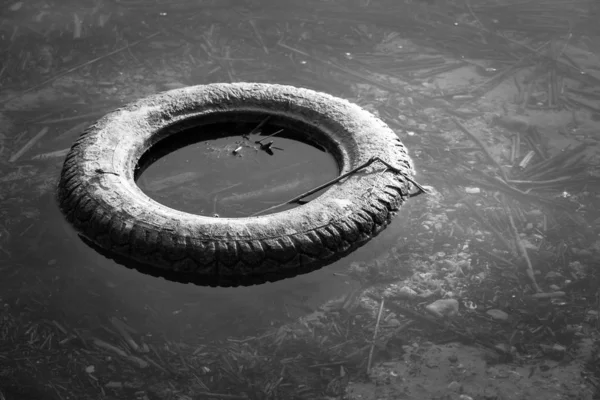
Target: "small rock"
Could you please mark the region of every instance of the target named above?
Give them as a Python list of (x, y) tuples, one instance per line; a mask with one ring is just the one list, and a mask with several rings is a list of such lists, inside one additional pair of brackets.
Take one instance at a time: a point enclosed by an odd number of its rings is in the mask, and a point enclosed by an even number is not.
[(551, 271), (547, 273), (545, 277), (546, 280), (562, 280), (563, 278), (562, 274), (559, 273), (554, 271)]
[(456, 382), (457, 381), (452, 381), (448, 386), (447, 388), (452, 391), (458, 392), (459, 391), (461, 387), (460, 383)]
[(8, 8), (12, 11), (16, 11), (20, 9), (23, 5), (23, 2), (21, 1), (15, 3), (11, 6)]
[(441, 299), (432, 303), (425, 307), (428, 312), (435, 316), (439, 318), (449, 318), (453, 317), (458, 314), (459, 308), (459, 302), (455, 299)]
[(446, 259), (439, 261), (439, 263), (441, 268), (444, 269), (452, 271), (454, 271), (457, 269), (457, 265), (454, 261)]
[(418, 294), (418, 297), (421, 299), (427, 299), (437, 294), (438, 291), (432, 291), (427, 289)]
[(516, 348), (514, 346), (510, 346), (507, 344), (502, 344), (502, 343), (494, 346), (495, 348), (504, 353), (509, 354), (513, 354), (516, 352)]
[(418, 295), (416, 291), (406, 286), (402, 286), (398, 291), (396, 296), (407, 299), (414, 299)]
[(411, 300), (417, 297), (417, 292), (407, 286), (403, 286), (399, 289), (397, 285), (393, 285), (387, 289), (382, 293), (386, 297), (390, 297)]
[(566, 347), (558, 344), (554, 344), (553, 346), (543, 345), (540, 346), (545, 354), (555, 361), (558, 361), (563, 360), (566, 354)]
[(508, 320), (509, 316), (506, 312), (496, 309), (491, 309), (487, 311), (486, 310), (486, 314), (493, 318), (493, 319), (501, 321), (505, 321)]

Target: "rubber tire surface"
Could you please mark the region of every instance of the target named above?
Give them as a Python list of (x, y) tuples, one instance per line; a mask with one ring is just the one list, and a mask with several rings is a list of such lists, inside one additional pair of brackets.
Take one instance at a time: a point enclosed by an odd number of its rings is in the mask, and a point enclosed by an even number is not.
[[(413, 177), (413, 167), (405, 147), (390, 128), (372, 114), (349, 102), (320, 92), (288, 86), (256, 83), (235, 83), (196, 86), (168, 91), (137, 101), (106, 115), (83, 132), (66, 157), (58, 186), (58, 200), (61, 211), (87, 244), (105, 256), (127, 267), (174, 281), (212, 286), (245, 286), (279, 280), (315, 270), (340, 259), (368, 241), (384, 229), (407, 197), (410, 185), (406, 177)], [(326, 142), (336, 145), (336, 157), (342, 174), (364, 163), (373, 157), (379, 157), (402, 171), (398, 174), (388, 170), (380, 163), (374, 163), (363, 173), (356, 173), (332, 186), (320, 196), (304, 205), (282, 212), (247, 218), (216, 218), (185, 213), (160, 204), (143, 193), (134, 181), (134, 170), (140, 157), (153, 145), (179, 129), (173, 128), (195, 119), (218, 114), (229, 115), (238, 112), (255, 112), (293, 120), (315, 128)]]

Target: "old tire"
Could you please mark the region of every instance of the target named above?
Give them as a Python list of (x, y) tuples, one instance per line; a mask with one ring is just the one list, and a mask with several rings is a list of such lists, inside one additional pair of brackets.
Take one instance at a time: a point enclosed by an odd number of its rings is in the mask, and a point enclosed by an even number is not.
[[(58, 187), (58, 200), (61, 211), (88, 245), (119, 264), (174, 281), (213, 286), (245, 286), (283, 279), (312, 271), (336, 261), (365, 243), (384, 229), (407, 197), (413, 171), (411, 161), (404, 146), (392, 130), (370, 113), (347, 101), (314, 91), (288, 86), (252, 83), (233, 83), (188, 87), (158, 94), (133, 103), (108, 114), (84, 131), (72, 147), (65, 160)], [(396, 173), (376, 163), (332, 186), (311, 202), (287, 211), (249, 218), (215, 218), (190, 214), (169, 208), (151, 199), (139, 189), (134, 180), (134, 170), (140, 157), (153, 145), (185, 127), (199, 125), (203, 119), (230, 118), (240, 113), (272, 116), (307, 128), (315, 140), (331, 148), (342, 174), (377, 156), (401, 171)]]

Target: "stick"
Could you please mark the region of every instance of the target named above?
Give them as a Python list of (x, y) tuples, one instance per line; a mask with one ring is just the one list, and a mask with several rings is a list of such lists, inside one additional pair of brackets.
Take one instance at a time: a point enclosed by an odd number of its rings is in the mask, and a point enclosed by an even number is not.
[(528, 180), (507, 180), (508, 183), (526, 184), (533, 185), (543, 185), (556, 183), (565, 181), (569, 181), (573, 179), (573, 177), (571, 176), (563, 176), (561, 177), (549, 180), (536, 181)]
[(147, 361), (135, 356), (127, 354), (126, 352), (119, 348), (113, 345), (103, 341), (97, 338), (93, 338), (93, 343), (98, 347), (115, 353), (124, 358), (129, 360), (134, 363), (141, 368), (145, 368), (149, 365)]
[[(483, 339), (463, 333), (449, 325), (445, 325), (432, 317), (423, 315), (411, 309), (404, 307), (392, 302), (386, 307), (398, 315), (404, 315), (411, 319), (422, 323), (426, 323), (440, 329), (450, 332), (455, 335), (464, 343), (472, 343), (474, 342), (496, 351), (502, 354), (507, 354), (501, 348), (497, 347), (495, 343), (490, 343)], [(377, 301), (380, 300), (375, 295), (369, 294), (367, 292), (367, 296)]]
[(241, 184), (242, 184), (242, 182), (238, 182), (238, 183), (233, 184), (220, 189), (218, 189), (207, 194), (207, 196), (209, 196), (217, 194), (227, 190), (235, 187)]
[(61, 72), (46, 80), (23, 91), (19, 94), (4, 100), (0, 104), (9, 102), (16, 98), (20, 97), (25, 94), (37, 89), (49, 83), (54, 81), (63, 76), (92, 64), (107, 57), (108, 57), (130, 48), (140, 43), (158, 35), (163, 31), (159, 31), (147, 36), (132, 43), (121, 47), (104, 55), (95, 58), (91, 60), (78, 65), (65, 71)]
[(283, 43), (279, 42), (278, 45), (292, 51), (320, 62), (353, 76), (382, 89), (390, 92), (403, 93), (400, 89), (392, 87), (355, 71), (336, 64), (330, 61), (326, 60), (320, 58), (309, 54), (300, 50), (294, 48)]
[[(252, 214), (249, 216), (255, 216), (280, 207), (289, 204), (296, 202), (303, 198), (315, 193), (323, 189), (336, 183), (354, 173), (371, 165), (373, 162), (378, 161), (382, 162), (386, 167), (396, 173), (401, 173), (401, 171), (378, 157), (374, 157), (363, 164), (338, 177), (331, 180), (317, 187), (287, 201)], [(403, 175), (404, 178), (418, 188), (419, 192), (409, 195), (410, 198), (422, 193), (428, 193), (427, 190), (410, 178)]]
[(197, 398), (198, 397), (214, 398), (218, 399), (237, 400), (248, 400), (248, 397), (247, 397), (243, 395), (237, 395), (223, 394), (208, 392), (200, 392), (196, 393)]
[(518, 109), (520, 111), (518, 112), (522, 112), (526, 109), (533, 90), (533, 84), (534, 83), (530, 82), (526, 84), (526, 90), (525, 90), (522, 103), (520, 104)]
[(140, 351), (140, 347), (138, 345), (129, 334), (126, 329), (126, 324), (117, 318), (113, 316), (110, 320), (111, 323), (122, 337), (130, 348), (138, 353)]
[(265, 54), (269, 55), (269, 51), (265, 44), (263, 39), (262, 36), (258, 30), (254, 21), (255, 20), (249, 19), (249, 23), (251, 26), (255, 34), (265, 53)]
[(380, 320), (382, 315), (382, 313), (384, 306), (385, 298), (382, 298), (379, 309), (375, 328), (369, 353), (367, 367), (367, 374), (369, 374), (371, 369), (372, 359), (373, 354), (376, 340), (380, 324)]
[(260, 122), (254, 129), (247, 134), (245, 135), (247, 136), (251, 135), (257, 132), (270, 118), (270, 116), (268, 116)]
[(507, 204), (504, 194), (502, 198), (504, 209), (508, 216), (509, 220), (515, 239), (516, 244), (518, 249), (522, 256), (525, 260), (527, 264), (527, 270), (526, 272), (531, 281), (536, 292), (538, 293), (542, 292), (535, 279), (535, 275), (531, 261), (523, 244), (520, 238), (520, 236), (515, 224), (514, 219)]
[(515, 253), (514, 248), (510, 244), (504, 237), (501, 232), (492, 225), (483, 217), (479, 211), (471, 202), (466, 199), (463, 199), (462, 202), (472, 211), (473, 215), (477, 220), (494, 234), (498, 240), (504, 244), (505, 248), (509, 250), (514, 256)]
[(53, 139), (55, 141), (61, 140), (65, 138), (69, 137), (72, 135), (79, 134), (90, 124), (88, 120), (86, 120), (74, 126), (63, 133), (60, 134)]
[(282, 128), (274, 133), (263, 138), (257, 141), (254, 142), (258, 144), (259, 144), (263, 141), (282, 132), (283, 130)]
[(505, 181), (508, 179), (504, 170), (491, 154), (487, 148), (479, 138), (478, 138), (472, 133), (459, 121), (455, 118), (452, 118), (455, 124), (477, 144), (482, 150), (486, 156), (491, 162), (492, 164), (496, 166), (502, 177)]
[(103, 115), (107, 113), (107, 112), (111, 110), (107, 108), (100, 111), (96, 111), (84, 114), (69, 117), (53, 119), (46, 120), (35, 122), (37, 124), (59, 124), (67, 122), (70, 122), (82, 119), (89, 119), (98, 117)]
[(71, 148), (66, 148), (68, 149), (64, 149), (46, 153), (39, 154), (35, 156), (32, 157), (31, 160), (45, 160), (53, 158), (58, 158), (63, 157), (67, 155), (70, 149)]
[(40, 132), (30, 140), (18, 151), (12, 156), (9, 160), (11, 163), (16, 161), (26, 152), (39, 140), (49, 131), (49, 127), (45, 127), (40, 130)]

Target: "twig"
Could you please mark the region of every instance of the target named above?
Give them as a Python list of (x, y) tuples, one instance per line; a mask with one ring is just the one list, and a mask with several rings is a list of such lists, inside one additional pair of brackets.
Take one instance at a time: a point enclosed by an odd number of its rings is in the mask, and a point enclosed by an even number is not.
[(268, 116), (260, 122), (254, 129), (244, 136), (248, 136), (254, 134), (260, 130), (260, 128), (266, 124), (270, 118), (270, 116)]
[(371, 369), (372, 359), (375, 346), (375, 343), (377, 336), (380, 324), (380, 320), (382, 315), (382, 313), (384, 306), (385, 298), (382, 298), (379, 309), (376, 323), (373, 336), (371, 345), (368, 358), (367, 367), (367, 374), (369, 374)]
[(492, 252), (482, 248), (478, 248), (478, 251), (482, 252), (491, 257), (510, 266), (514, 267), (515, 269), (518, 268), (514, 263), (502, 257), (497, 255)]
[(283, 130), (282, 128), (274, 133), (263, 138), (257, 141), (254, 142), (258, 144), (259, 144), (263, 141), (282, 132)]
[(523, 112), (527, 107), (533, 90), (533, 82), (528, 82), (526, 86), (526, 91), (525, 89), (523, 99), (518, 109), (519, 112)]
[(261, 340), (274, 335), (278, 332), (271, 332), (269, 333), (268, 333), (258, 337), (249, 337), (241, 340), (233, 339), (229, 338), (228, 341), (236, 343), (245, 343), (254, 340)]
[(9, 102), (23, 95), (39, 88), (49, 83), (54, 81), (63, 76), (80, 69), (90, 65), (98, 61), (128, 49), (136, 45), (152, 38), (163, 32), (159, 31), (149, 35), (130, 44), (123, 46), (104, 55), (100, 56), (59, 73), (48, 79), (23, 91), (19, 94), (11, 97), (0, 102), (0, 104)]
[(111, 317), (110, 321), (113, 326), (123, 338), (129, 347), (134, 351), (139, 352), (140, 348), (127, 331), (127, 327), (125, 323), (115, 317)]
[[(502, 354), (506, 354), (507, 353), (494, 343), (491, 343), (484, 339), (481, 339), (461, 332), (451, 326), (442, 323), (432, 317), (421, 314), (415, 311), (392, 302), (387, 305), (387, 308), (398, 315), (403, 315), (411, 319), (422, 323), (426, 323), (442, 330), (449, 331), (458, 337), (463, 343), (471, 343), (476, 342), (488, 348), (496, 351)], [(367, 294), (367, 296), (377, 301), (380, 301), (378, 297), (372, 294)]]
[(517, 148), (518, 142), (518, 138), (516, 134), (511, 137), (511, 151), (510, 160), (511, 164), (514, 164), (516, 157)]
[(548, 180), (537, 181), (531, 180), (507, 180), (508, 183), (524, 184), (535, 185), (544, 185), (568, 181), (572, 180), (574, 178), (571, 176), (563, 176), (554, 179)]
[(463, 199), (462, 202), (471, 210), (472, 214), (477, 220), (494, 234), (498, 240), (504, 244), (505, 248), (509, 250), (514, 255), (515, 252), (513, 247), (510, 244), (504, 237), (501, 232), (492, 225), (483, 217), (479, 211), (469, 200)]
[(507, 177), (506, 173), (497, 161), (496, 161), (482, 141), (478, 138), (472, 133), (459, 121), (455, 118), (452, 118), (455, 124), (466, 134), (480, 147), (486, 156), (491, 162), (492, 164), (496, 166), (503, 179), (506, 181)]
[[(346, 360), (341, 360), (343, 361), (339, 361), (327, 363), (315, 364), (308, 366), (308, 368), (322, 368), (333, 367), (347, 364), (349, 362)], [(380, 307), (380, 315), (381, 313), (382, 307), (381, 309)]]
[(124, 358), (129, 360), (134, 363), (141, 368), (145, 368), (149, 365), (147, 361), (135, 356), (127, 354), (126, 352), (119, 348), (115, 346), (101, 340), (102, 339), (94, 338), (93, 343), (98, 347), (115, 353)]
[(207, 196), (215, 195), (240, 185), (243, 182), (239, 182), (234, 184), (233, 184), (220, 189), (218, 189), (207, 194)]
[(52, 119), (34, 122), (37, 124), (59, 124), (78, 120), (83, 119), (89, 119), (96, 118), (105, 114), (111, 109), (107, 108), (102, 110), (74, 116), (70, 117)]
[(54, 320), (52, 322), (57, 328), (58, 329), (65, 335), (69, 334), (68, 333), (66, 330), (58, 321)]
[(56, 141), (64, 139), (81, 132), (89, 125), (90, 125), (89, 120), (86, 120), (70, 128), (64, 132), (55, 137), (53, 140)]
[(526, 142), (530, 145), (531, 149), (543, 160), (545, 160), (548, 158), (544, 152), (542, 150), (536, 141), (534, 140), (533, 135), (535, 135), (536, 129), (535, 127), (530, 127), (527, 133), (528, 133), (525, 137)]
[(524, 94), (523, 88), (516, 75), (513, 76), (513, 77), (515, 85), (518, 91), (516, 99), (517, 99), (516, 103), (519, 104), (521, 104)]
[(402, 93), (402, 91), (387, 84), (383, 83), (350, 69), (343, 67), (332, 62), (309, 54), (280, 42), (279, 41), (278, 45), (285, 48), (289, 50), (310, 58), (330, 66), (352, 76), (353, 76), (382, 89), (391, 92)]
[(223, 61), (223, 65), (224, 65), (229, 78), (230, 83), (231, 82), (235, 82), (234, 76), (233, 73), (233, 68), (232, 63), (227, 59), (230, 59), (230, 48), (231, 47), (227, 46), (224, 49), (224, 54), (225, 56)]
[(35, 156), (32, 157), (31, 160), (45, 160), (53, 158), (58, 158), (63, 157), (67, 155), (70, 149), (71, 148), (66, 148), (68, 149), (64, 149), (46, 153), (39, 154)]
[(49, 131), (49, 127), (45, 127), (40, 130), (41, 131), (36, 135), (30, 140), (18, 151), (12, 156), (9, 160), (11, 163), (16, 161), (26, 152), (39, 140)]
[(468, 103), (473, 103), (474, 102), (485, 94), (493, 89), (501, 83), (512, 73), (513, 74), (517, 72), (517, 69), (523, 60), (523, 58), (514, 64), (504, 69), (485, 81), (469, 90), (468, 94), (474, 96)]
[(269, 55), (269, 51), (262, 37), (262, 36), (258, 30), (255, 23), (253, 19), (249, 19), (248, 21), (251, 26), (252, 27), (255, 34), (265, 53), (265, 54)]
[[(257, 212), (249, 216), (255, 216), (272, 210), (288, 204), (296, 202), (303, 198), (315, 193), (325, 188), (334, 184), (356, 172), (367, 167), (376, 161), (380, 161), (382, 163), (393, 172), (402, 174), (402, 171), (394, 167), (378, 157), (374, 157), (363, 164), (351, 170), (346, 173), (302, 194), (287, 201)], [(408, 196), (410, 197), (414, 197), (422, 193), (429, 193), (426, 189), (409, 177), (403, 174), (403, 177), (409, 182), (419, 189), (419, 191)]]
[(218, 399), (235, 400), (248, 400), (248, 397), (243, 395), (237, 395), (223, 394), (207, 392), (199, 392), (195, 394), (195, 397), (199, 397), (214, 398)]
[(527, 270), (526, 272), (531, 281), (534, 288), (537, 293), (542, 292), (537, 283), (535, 277), (535, 275), (531, 261), (524, 246), (517, 229), (511, 212), (508, 206), (505, 196), (502, 197), (502, 198), (505, 211), (508, 216), (509, 220), (515, 239), (516, 244), (518, 249), (522, 256), (525, 260), (527, 264)]
[(577, 156), (586, 151), (587, 147), (584, 143), (578, 146), (571, 149), (568, 147), (564, 149), (562, 153), (558, 154), (539, 163), (531, 166), (526, 172), (525, 170), (524, 176), (529, 177), (533, 177), (535, 174), (540, 173), (543, 175), (547, 173), (551, 166), (560, 167), (564, 172), (564, 166), (567, 161)]

